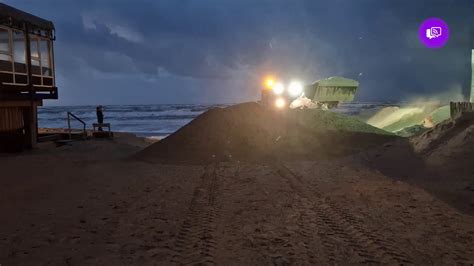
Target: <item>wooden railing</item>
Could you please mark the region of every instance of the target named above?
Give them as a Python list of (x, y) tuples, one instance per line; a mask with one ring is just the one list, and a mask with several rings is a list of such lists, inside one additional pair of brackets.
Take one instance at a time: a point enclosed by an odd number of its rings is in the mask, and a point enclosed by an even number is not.
[(71, 118), (73, 118), (78, 121), (83, 125), (83, 137), (84, 139), (87, 137), (86, 124), (83, 120), (78, 117), (70, 112), (67, 112), (68, 131), (69, 135), (69, 139), (72, 139), (72, 133), (71, 122)]

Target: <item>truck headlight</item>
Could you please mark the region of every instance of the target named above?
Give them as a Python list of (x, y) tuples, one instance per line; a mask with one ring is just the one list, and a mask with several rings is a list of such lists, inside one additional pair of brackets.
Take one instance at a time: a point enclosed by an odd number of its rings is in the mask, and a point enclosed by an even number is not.
[(303, 86), (301, 82), (295, 81), (293, 81), (289, 84), (288, 91), (291, 97), (297, 97), (301, 95), (303, 92)]
[(278, 95), (282, 94), (283, 93), (285, 89), (282, 83), (275, 83), (273, 87), (273, 92)]
[(275, 102), (275, 106), (278, 108), (284, 108), (286, 105), (286, 100), (283, 98), (277, 98)]
[(275, 83), (274, 79), (272, 78), (267, 78), (264, 82), (264, 86), (269, 89), (273, 88), (273, 87)]

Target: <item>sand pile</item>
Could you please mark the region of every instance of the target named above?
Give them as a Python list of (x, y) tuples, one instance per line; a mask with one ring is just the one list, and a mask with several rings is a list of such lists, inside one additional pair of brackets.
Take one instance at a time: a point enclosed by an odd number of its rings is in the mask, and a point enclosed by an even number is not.
[(236, 160), (253, 161), (272, 160), (276, 157), (286, 159), (316, 158), (322, 156), (338, 155), (352, 153), (393, 139), (395, 137), (389, 135), (379, 134), (385, 132), (357, 120), (351, 120), (341, 115), (337, 115), (328, 111), (314, 110), (285, 110), (285, 112), (267, 109), (256, 103), (245, 103), (223, 108), (214, 108), (204, 113), (170, 136), (148, 147), (137, 155), (140, 159), (148, 161), (173, 163), (180, 162), (206, 163), (215, 160)]
[(459, 165), (468, 165), (465, 163), (472, 162), (474, 157), (474, 113), (463, 113), (463, 114), (454, 119), (447, 120), (435, 126), (435, 127), (419, 136), (412, 138), (411, 141), (414, 147), (415, 151), (423, 155), (429, 164), (442, 165), (449, 167)]
[(319, 131), (328, 131), (326, 130), (343, 131), (369, 133), (385, 135), (393, 135), (392, 133), (368, 124), (356, 118), (332, 112), (328, 111), (324, 111), (319, 109), (314, 109), (310, 110), (306, 109), (297, 109), (292, 111), (287, 115), (292, 119), (296, 120), (301, 124), (314, 130)]

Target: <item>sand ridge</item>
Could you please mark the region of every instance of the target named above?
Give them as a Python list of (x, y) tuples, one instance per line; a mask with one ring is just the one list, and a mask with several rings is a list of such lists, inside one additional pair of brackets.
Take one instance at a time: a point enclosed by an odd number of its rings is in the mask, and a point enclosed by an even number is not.
[(238, 160), (243, 161), (270, 161), (276, 158), (287, 160), (308, 159), (315, 159), (319, 157), (336, 156), (353, 153), (396, 139), (397, 137), (359, 121), (327, 111), (317, 110), (276, 110), (267, 108), (255, 102), (250, 102), (222, 108), (214, 108), (204, 113), (173, 134), (138, 153), (137, 158), (151, 162), (180, 163), (208, 163), (215, 160), (222, 161)]
[[(330, 131), (340, 142), (343, 152), (290, 160), (284, 160), (298, 149), (262, 160), (240, 160), (216, 156), (202, 160), (201, 164), (187, 163), (175, 156), (189, 148), (192, 156), (208, 156), (210, 150), (190, 150), (213, 141), (212, 147), (224, 152), (244, 146), (245, 153), (256, 145), (274, 145), (272, 137), (262, 144), (249, 141), (247, 147), (238, 141), (257, 134), (267, 138), (280, 124), (271, 121), (261, 127), (239, 120), (240, 112), (231, 109), (225, 116), (236, 117), (237, 121), (219, 121), (214, 126), (225, 129), (222, 136), (209, 135), (204, 126), (199, 133), (196, 126), (208, 120), (206, 126), (212, 124), (214, 115), (221, 116), (223, 110), (215, 110), (163, 142), (163, 146), (155, 144), (141, 150), (148, 144), (135, 136), (118, 134), (115, 140), (89, 140), (58, 148), (44, 147), (31, 153), (0, 157), (0, 168), (4, 174), (0, 176), (0, 212), (7, 215), (0, 216), (0, 263), (8, 265), (111, 265), (165, 265), (188, 264), (246, 265), (359, 264), (472, 264), (474, 260), (474, 213), (469, 204), (474, 202), (474, 192), (464, 189), (473, 179), (469, 172), (457, 171), (449, 176), (440, 168), (426, 167), (424, 154), (416, 154), (408, 140), (390, 136), (377, 139), (370, 133), (351, 134), (340, 129)], [(242, 128), (242, 122), (253, 130), (250, 135), (236, 134), (231, 140), (238, 143), (220, 147), (234, 129)], [(139, 156), (165, 155), (167, 150), (161, 147), (179, 147), (165, 164), (160, 160), (144, 160)], [(316, 128), (293, 135), (295, 140), (309, 132), (314, 139)], [(321, 129), (317, 136), (324, 136), (328, 132)], [(282, 147), (305, 147), (299, 144)], [(285, 152), (280, 146), (273, 150)], [(463, 165), (471, 171), (473, 166)], [(172, 144), (188, 144), (181, 147)]]
[(444, 121), (428, 131), (411, 139), (416, 152), (421, 153), (429, 164), (436, 165), (444, 165), (447, 167), (461, 167), (473, 161), (474, 155), (474, 113), (461, 113), (458, 117)]

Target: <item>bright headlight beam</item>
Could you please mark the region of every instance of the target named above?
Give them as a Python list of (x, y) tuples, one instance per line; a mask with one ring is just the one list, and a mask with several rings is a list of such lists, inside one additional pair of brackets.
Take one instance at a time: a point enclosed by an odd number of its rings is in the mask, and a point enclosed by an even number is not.
[(275, 83), (275, 85), (273, 87), (273, 92), (278, 95), (282, 94), (283, 93), (285, 89), (282, 83)]
[(300, 96), (303, 92), (303, 86), (301, 82), (296, 81), (292, 81), (289, 85), (288, 90), (289, 94), (294, 97), (296, 97)]
[(268, 88), (272, 88), (274, 85), (275, 81), (271, 78), (267, 78), (265, 81), (265, 86)]
[(286, 106), (286, 102), (285, 99), (281, 98), (278, 98), (277, 100), (276, 98), (275, 105), (277, 108), (284, 108)]

